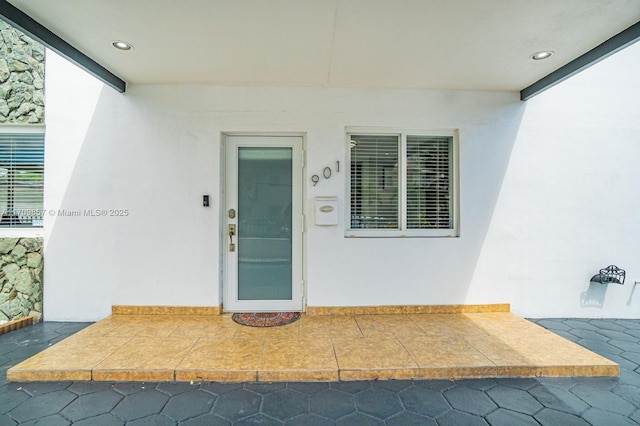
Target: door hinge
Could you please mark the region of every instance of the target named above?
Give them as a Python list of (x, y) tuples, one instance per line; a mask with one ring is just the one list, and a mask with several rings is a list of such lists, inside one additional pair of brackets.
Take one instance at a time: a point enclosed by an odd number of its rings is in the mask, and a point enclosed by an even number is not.
[(305, 230), (305, 215), (303, 215), (305, 214), (301, 215), (301, 221), (302, 231), (304, 234)]

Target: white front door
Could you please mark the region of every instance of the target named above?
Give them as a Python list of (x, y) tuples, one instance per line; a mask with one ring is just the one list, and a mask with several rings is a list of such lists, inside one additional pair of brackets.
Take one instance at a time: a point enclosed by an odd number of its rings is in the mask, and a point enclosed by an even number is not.
[(224, 311), (248, 312), (265, 311), (301, 311), (303, 307), (302, 274), (302, 136), (250, 136), (228, 135), (226, 139), (226, 168), (224, 225), (222, 246), (225, 256)]

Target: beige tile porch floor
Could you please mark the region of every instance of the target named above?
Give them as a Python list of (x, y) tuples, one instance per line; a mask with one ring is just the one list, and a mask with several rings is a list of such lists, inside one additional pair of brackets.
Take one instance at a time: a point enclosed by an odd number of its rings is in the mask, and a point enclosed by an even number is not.
[(10, 369), (7, 374), (8, 381), (46, 381), (69, 380), (120, 381), (310, 381), (428, 378), (530, 377), (537, 376), (617, 376), (619, 371), (617, 364), (509, 312), (457, 314), (327, 315), (305, 315), (297, 322), (282, 327), (256, 328), (235, 324), (229, 314), (214, 316), (160, 315), (114, 315), (96, 323)]

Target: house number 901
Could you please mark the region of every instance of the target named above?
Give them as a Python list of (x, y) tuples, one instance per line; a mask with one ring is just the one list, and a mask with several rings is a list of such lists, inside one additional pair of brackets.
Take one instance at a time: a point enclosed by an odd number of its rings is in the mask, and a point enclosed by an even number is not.
[[(330, 179), (332, 175), (332, 169), (328, 166), (323, 169), (322, 173), (322, 177), (325, 179)], [(320, 176), (316, 174), (315, 174), (311, 176), (311, 181), (313, 182), (313, 186), (316, 186), (320, 180)], [(339, 161), (336, 161), (336, 172), (340, 173), (340, 165)]]

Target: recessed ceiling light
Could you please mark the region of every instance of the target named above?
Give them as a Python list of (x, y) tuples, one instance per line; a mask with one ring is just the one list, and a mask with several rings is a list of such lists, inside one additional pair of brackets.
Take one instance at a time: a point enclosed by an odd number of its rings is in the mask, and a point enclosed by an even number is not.
[(541, 60), (546, 59), (553, 55), (554, 52), (552, 51), (541, 51), (536, 53), (531, 56), (531, 59), (536, 60)]
[(113, 41), (112, 44), (112, 46), (119, 50), (128, 51), (133, 49), (133, 46), (129, 43), (122, 41)]

